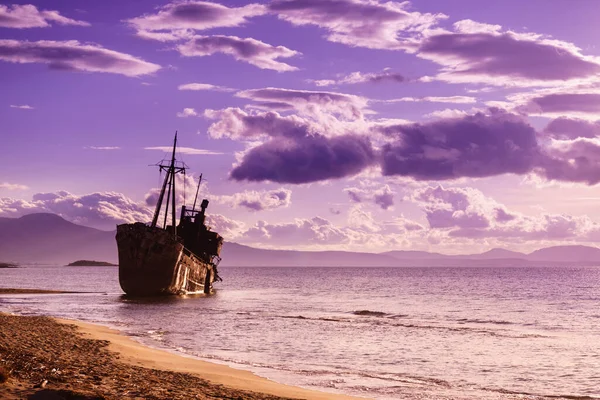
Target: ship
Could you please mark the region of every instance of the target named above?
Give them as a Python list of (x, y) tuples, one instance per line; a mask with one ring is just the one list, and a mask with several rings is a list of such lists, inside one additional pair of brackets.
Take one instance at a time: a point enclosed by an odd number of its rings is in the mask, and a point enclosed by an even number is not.
[[(137, 222), (118, 225), (116, 235), (119, 265), (119, 280), (122, 290), (129, 296), (155, 296), (168, 295), (209, 294), (213, 292), (213, 283), (220, 280), (217, 269), (219, 262), (223, 238), (206, 224), (206, 209), (209, 203), (208, 199), (203, 199), (197, 211), (196, 204), (202, 179), (200, 175), (192, 208), (187, 208), (185, 204), (180, 209), (179, 222), (176, 221), (176, 175), (181, 174), (185, 175), (187, 167), (183, 162), (176, 160), (177, 136), (176, 132), (170, 161), (157, 164), (160, 173), (166, 172), (151, 223)], [(162, 212), (162, 224), (158, 223)], [(171, 224), (167, 224), (170, 216)]]

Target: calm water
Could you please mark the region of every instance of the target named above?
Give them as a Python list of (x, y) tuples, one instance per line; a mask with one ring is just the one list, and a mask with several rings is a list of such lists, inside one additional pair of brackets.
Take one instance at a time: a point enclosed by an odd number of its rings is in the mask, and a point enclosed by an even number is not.
[(209, 297), (133, 300), (122, 297), (116, 268), (26, 267), (18, 269), (0, 269), (0, 287), (60, 289), (92, 292), (81, 294), (0, 296), (0, 310), (24, 314), (40, 314), (79, 319), (117, 327), (144, 343), (235, 366), (281, 382), (317, 389), (382, 399), (533, 398), (539, 396), (600, 397), (600, 267), (527, 268), (222, 268), (223, 283), (216, 284), (218, 292)]

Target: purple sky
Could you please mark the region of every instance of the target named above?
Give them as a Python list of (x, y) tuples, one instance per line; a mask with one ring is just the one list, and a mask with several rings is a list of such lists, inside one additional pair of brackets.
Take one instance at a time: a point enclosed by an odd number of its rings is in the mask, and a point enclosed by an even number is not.
[(374, 251), (413, 249), (457, 253), (484, 251), (497, 246), (525, 252), (554, 244), (595, 244), (600, 238), (600, 220), (595, 213), (600, 195), (600, 92), (599, 3), (595, 0), (508, 0), (483, 4), (479, 0), (391, 2), (372, 0), (276, 0), (269, 2), (120, 2), (118, 7), (101, 2), (67, 0), (0, 4), (0, 216), (14, 217), (33, 212), (54, 212), (73, 222), (109, 230), (117, 223), (149, 220), (160, 176), (153, 165), (163, 157), (175, 130), (179, 130), (180, 156), (190, 167), (186, 183), (188, 204), (194, 192), (192, 178), (204, 173), (202, 195), (210, 200), (211, 225), (228, 240), (261, 247)]

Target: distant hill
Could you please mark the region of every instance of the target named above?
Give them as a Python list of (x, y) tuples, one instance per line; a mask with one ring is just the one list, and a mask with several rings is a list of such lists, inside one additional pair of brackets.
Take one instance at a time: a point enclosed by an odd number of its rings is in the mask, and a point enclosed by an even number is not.
[(557, 246), (540, 249), (528, 254), (527, 259), (537, 261), (552, 260), (558, 262), (594, 262), (600, 260), (600, 249), (595, 247), (577, 245), (573, 246)]
[[(337, 251), (308, 251), (259, 249), (231, 242), (225, 242), (222, 252), (222, 266), (351, 266), (355, 267), (400, 266), (506, 266), (584, 264), (600, 264), (600, 248), (586, 246), (558, 246), (541, 249), (528, 254), (501, 249), (493, 249), (483, 253), (462, 255), (449, 255), (420, 251), (390, 251), (378, 254), (374, 253)], [(104, 231), (71, 223), (54, 214), (41, 213), (27, 215), (20, 218), (0, 218), (0, 262), (37, 263), (54, 263), (63, 265), (71, 260), (105, 260), (111, 263), (117, 262), (117, 250), (114, 232)]]
[(71, 223), (54, 214), (44, 213), (31, 214), (18, 218), (0, 218), (0, 260), (5, 262), (36, 263), (54, 263), (63, 264), (75, 259), (101, 259), (115, 262), (117, 258), (117, 251), (114, 232), (103, 231)]
[(85, 260), (78, 260), (71, 263), (67, 264), (67, 266), (85, 266), (83, 267), (92, 266), (119, 266), (116, 264), (112, 263), (103, 261)]

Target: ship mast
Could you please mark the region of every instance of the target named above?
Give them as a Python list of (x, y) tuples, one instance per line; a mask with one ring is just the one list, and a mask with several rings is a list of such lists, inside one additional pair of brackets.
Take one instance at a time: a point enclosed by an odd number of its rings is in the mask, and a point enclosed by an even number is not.
[(163, 224), (163, 229), (166, 229), (166, 225), (169, 209), (169, 202), (171, 202), (171, 214), (174, 238), (177, 238), (176, 217), (175, 205), (176, 201), (176, 192), (175, 190), (176, 174), (185, 172), (185, 166), (176, 166), (176, 161), (175, 157), (177, 142), (177, 132), (176, 130), (171, 159), (169, 164), (158, 164), (160, 171), (166, 171), (165, 177), (158, 200), (154, 214), (151, 226), (156, 227), (164, 199), (165, 191), (167, 191), (167, 197), (165, 205), (165, 214)]

